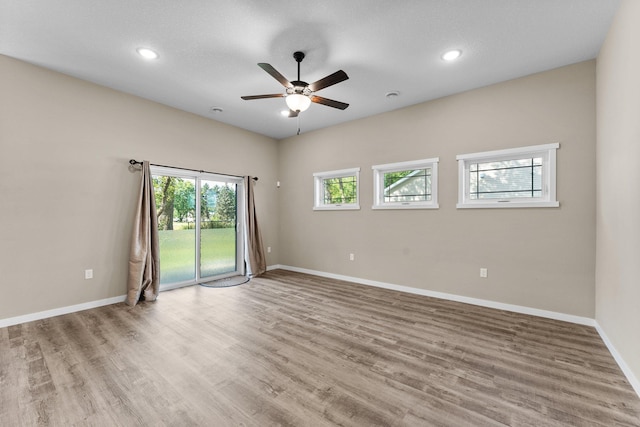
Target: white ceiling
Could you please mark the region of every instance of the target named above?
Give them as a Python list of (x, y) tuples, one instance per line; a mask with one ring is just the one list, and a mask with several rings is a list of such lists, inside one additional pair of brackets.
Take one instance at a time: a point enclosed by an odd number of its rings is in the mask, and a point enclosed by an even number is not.
[[(187, 0), (0, 0), (0, 53), (50, 69), (278, 139), (296, 134), (298, 119), (281, 117), (285, 104), (282, 98), (243, 101), (240, 96), (283, 92), (285, 88), (255, 64), (268, 62), (291, 81), (296, 79), (296, 63), (291, 54), (299, 49), (307, 54), (301, 66), (301, 79), (311, 83), (342, 68), (351, 79), (320, 91), (318, 95), (351, 104), (345, 111), (315, 104), (299, 116), (302, 133), (337, 124), (596, 57), (620, 0)], [(159, 60), (145, 61), (135, 53), (137, 47), (149, 47), (160, 53)], [(439, 57), (450, 48), (464, 51), (460, 59), (449, 64)], [(384, 95), (395, 90), (401, 95), (389, 100)], [(223, 108), (223, 113), (211, 113), (212, 106)]]

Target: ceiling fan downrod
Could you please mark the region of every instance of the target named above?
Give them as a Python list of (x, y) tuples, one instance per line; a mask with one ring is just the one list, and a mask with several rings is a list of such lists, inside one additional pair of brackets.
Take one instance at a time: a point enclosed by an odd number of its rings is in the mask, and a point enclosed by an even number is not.
[(297, 63), (297, 81), (300, 81), (300, 64), (305, 57), (305, 55), (304, 53), (300, 51), (295, 51), (297, 52), (294, 52), (293, 56)]

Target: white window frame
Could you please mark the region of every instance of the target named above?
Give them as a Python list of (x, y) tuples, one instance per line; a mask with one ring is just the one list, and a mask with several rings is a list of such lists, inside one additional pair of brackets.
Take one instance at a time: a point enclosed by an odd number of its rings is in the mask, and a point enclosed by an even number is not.
[[(372, 166), (374, 182), (374, 203), (371, 209), (438, 209), (438, 166), (439, 158), (431, 158), (419, 160), (377, 165)], [(427, 168), (431, 169), (431, 200), (425, 201), (384, 202), (384, 177), (385, 173), (403, 171), (413, 169), (425, 169)]]
[[(540, 145), (459, 155), (457, 156), (459, 176), (458, 183), (458, 199), (457, 208), (522, 208), (545, 207), (559, 207), (559, 203), (556, 198), (556, 150), (560, 147), (559, 143)], [(542, 198), (524, 198), (484, 199), (476, 200), (470, 198), (470, 176), (469, 169), (473, 163), (522, 159), (522, 158), (535, 157), (542, 157)]]
[[(360, 180), (359, 176), (360, 168), (355, 168), (313, 173), (314, 181), (314, 210), (359, 210), (360, 208), (359, 202)], [(324, 203), (324, 180), (328, 179), (346, 177), (350, 177), (355, 175), (356, 183), (356, 202), (347, 204), (328, 204)]]

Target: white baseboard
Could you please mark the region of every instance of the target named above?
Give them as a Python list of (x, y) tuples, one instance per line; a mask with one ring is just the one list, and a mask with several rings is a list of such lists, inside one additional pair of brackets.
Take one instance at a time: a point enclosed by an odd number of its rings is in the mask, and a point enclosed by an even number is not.
[(64, 307), (43, 311), (35, 313), (3, 319), (0, 319), (0, 328), (16, 325), (46, 318), (67, 314), (117, 303), (124, 302), (127, 296), (125, 295), (115, 297)]
[(271, 270), (278, 268), (291, 271), (310, 274), (318, 276), (347, 281), (382, 288), (453, 301), (502, 310), (537, 316), (557, 320), (578, 324), (590, 326), (595, 326), (595, 320), (590, 318), (539, 309), (523, 306), (509, 304), (492, 301), (433, 291), (417, 288), (376, 281), (307, 269), (283, 265), (277, 265), (270, 268)]
[(600, 336), (622, 371), (638, 396), (640, 398), (640, 381), (626, 363), (615, 347), (613, 345), (604, 331), (601, 327), (596, 321), (595, 327)]

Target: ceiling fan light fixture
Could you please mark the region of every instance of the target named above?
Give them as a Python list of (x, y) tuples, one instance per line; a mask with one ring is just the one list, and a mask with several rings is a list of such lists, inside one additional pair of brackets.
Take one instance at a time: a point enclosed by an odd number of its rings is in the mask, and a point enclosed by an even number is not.
[(302, 112), (307, 110), (311, 103), (311, 99), (307, 96), (300, 94), (295, 93), (287, 95), (285, 99), (286, 103), (290, 110)]

